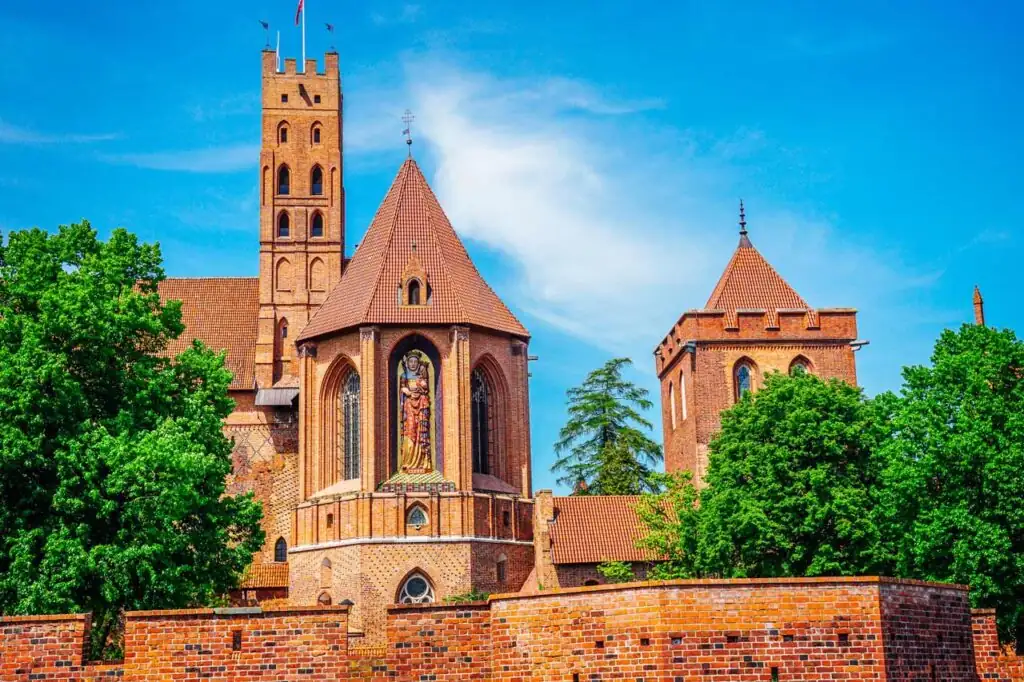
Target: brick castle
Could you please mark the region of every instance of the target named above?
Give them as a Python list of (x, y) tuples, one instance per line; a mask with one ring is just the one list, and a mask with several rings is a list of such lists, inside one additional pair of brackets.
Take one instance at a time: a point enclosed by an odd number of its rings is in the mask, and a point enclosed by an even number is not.
[[(267, 543), (248, 570), (231, 609), (128, 614), (123, 665), (91, 665), (83, 658), (88, 616), (0, 618), (0, 679), (237, 679), (573, 679), (958, 679), (1020, 679), (1019, 661), (1000, 657), (991, 613), (970, 613), (964, 588), (872, 578), (756, 581), (709, 581), (605, 587), (596, 566), (607, 559), (632, 562), (640, 578), (653, 558), (634, 546), (642, 531), (630, 497), (560, 497), (532, 490), (528, 374), (529, 333), (482, 278), (412, 156), (402, 164), (357, 250), (345, 258), (342, 96), (338, 54), (328, 53), (321, 73), (315, 60), (286, 60), (283, 73), (270, 50), (262, 54), (262, 147), (259, 158), (260, 258), (257, 278), (170, 278), (160, 285), (163, 298), (181, 300), (186, 331), (168, 352), (180, 352), (195, 338), (226, 352), (236, 409), (224, 426), (235, 445), (229, 493), (252, 491), (263, 504)], [(855, 383), (856, 315), (852, 309), (812, 309), (753, 247), (741, 209), (739, 244), (704, 308), (685, 312), (654, 351), (661, 390), (666, 469), (691, 471), (701, 481), (719, 413), (773, 370), (811, 372)], [(445, 598), (472, 592), (499, 594), (483, 604), (443, 605)]]

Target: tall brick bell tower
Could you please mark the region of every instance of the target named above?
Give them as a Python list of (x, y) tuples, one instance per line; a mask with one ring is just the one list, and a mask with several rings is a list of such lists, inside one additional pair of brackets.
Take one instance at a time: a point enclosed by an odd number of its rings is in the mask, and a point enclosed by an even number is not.
[[(342, 178), (342, 100), (338, 53), (326, 53), (324, 72), (317, 72), (317, 59), (308, 59), (300, 73), (295, 59), (286, 59), (284, 71), (279, 73), (275, 51), (262, 51), (262, 147), (260, 157), (260, 257), (258, 334), (256, 348), (256, 383), (260, 393), (256, 404), (289, 405), (298, 389), (294, 339), (340, 279), (343, 269), (345, 200)], [(272, 386), (285, 390), (268, 391)]]
[(707, 472), (709, 444), (720, 428), (720, 412), (735, 403), (745, 392), (758, 390), (768, 372), (806, 371), (827, 378), (835, 377), (856, 385), (855, 350), (865, 342), (857, 341), (856, 310), (849, 308), (813, 308), (786, 282), (753, 245), (747, 234), (745, 212), (740, 202), (740, 242), (704, 308), (686, 311), (654, 350), (656, 369), (660, 380), (666, 471), (690, 471), (698, 485), (702, 485)]

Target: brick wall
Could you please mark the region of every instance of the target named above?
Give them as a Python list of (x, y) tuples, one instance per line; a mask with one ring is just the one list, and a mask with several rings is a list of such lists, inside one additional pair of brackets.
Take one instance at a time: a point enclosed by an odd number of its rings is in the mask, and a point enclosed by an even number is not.
[(84, 680), (85, 648), (90, 627), (90, 615), (58, 615), (54, 616), (0, 616), (0, 680)]
[(995, 609), (977, 609), (971, 613), (973, 645), (978, 676), (983, 679), (1004, 682), (1024, 680), (1024, 657), (1016, 656), (1001, 647), (998, 640)]
[(836, 680), (1021, 680), (1021, 659), (1001, 653), (995, 639), (994, 613), (977, 611), (972, 618), (965, 588), (876, 578), (826, 578), (818, 579), (698, 581), (601, 586), (493, 597), (489, 603), (390, 607), (383, 645), (349, 644), (347, 610), (339, 607), (237, 612), (211, 610), (131, 613), (126, 620), (124, 665), (84, 666), (82, 654), (88, 628), (87, 616), (0, 618), (0, 680), (99, 680), (119, 677), (125, 681), (262, 679), (269, 680), (364, 679), (434, 681), (459, 680), (766, 680), (805, 681)]
[[(753, 366), (752, 386), (756, 390), (770, 371), (788, 372), (795, 359), (809, 363), (811, 372), (821, 377), (842, 379), (856, 385), (855, 357), (850, 342), (856, 338), (856, 320), (854, 310), (819, 310), (815, 317), (803, 312), (779, 312), (773, 317), (764, 312), (741, 313), (736, 318), (737, 327), (730, 327), (723, 312), (693, 311), (686, 313), (659, 346), (655, 362), (661, 384), (661, 401), (666, 471), (691, 471), (698, 482), (703, 480), (707, 469), (708, 445), (720, 428), (720, 412), (735, 403), (733, 371), (738, 361), (745, 360)], [(695, 352), (686, 352), (687, 341), (696, 341)]]

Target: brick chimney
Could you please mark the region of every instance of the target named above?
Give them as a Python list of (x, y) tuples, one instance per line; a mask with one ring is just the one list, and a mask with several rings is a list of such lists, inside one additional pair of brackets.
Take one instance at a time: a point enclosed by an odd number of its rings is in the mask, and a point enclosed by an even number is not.
[(975, 286), (973, 294), (973, 306), (974, 310), (975, 324), (981, 326), (985, 326), (984, 311), (984, 302), (978, 286)]

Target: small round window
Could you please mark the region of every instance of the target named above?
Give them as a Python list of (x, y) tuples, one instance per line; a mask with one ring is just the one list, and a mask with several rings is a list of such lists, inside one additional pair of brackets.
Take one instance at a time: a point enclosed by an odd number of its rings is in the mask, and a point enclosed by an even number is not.
[(432, 588), (425, 577), (417, 573), (409, 577), (404, 583), (398, 599), (399, 603), (410, 604), (430, 603), (434, 602), (434, 596)]

